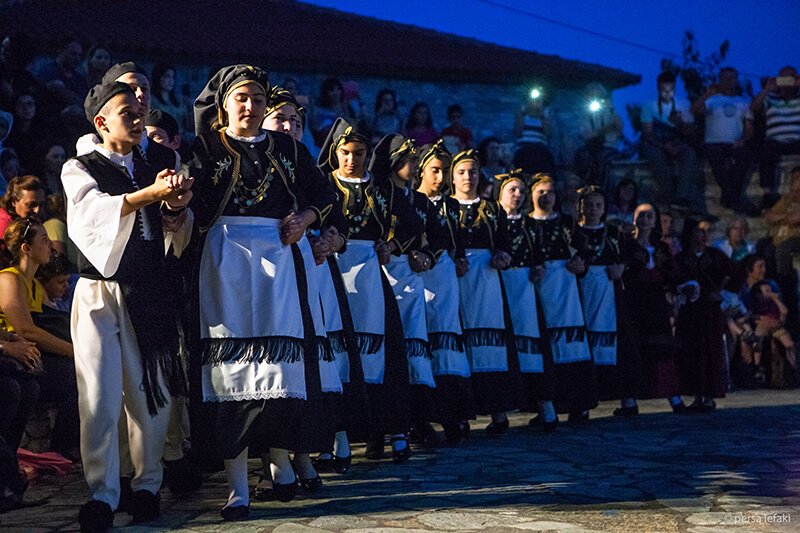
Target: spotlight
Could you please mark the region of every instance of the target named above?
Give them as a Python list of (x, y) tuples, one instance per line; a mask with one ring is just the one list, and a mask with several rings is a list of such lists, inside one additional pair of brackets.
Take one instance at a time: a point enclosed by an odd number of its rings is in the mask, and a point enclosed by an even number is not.
[(532, 89), (530, 93), (530, 97), (535, 100), (540, 98), (542, 95), (542, 90), (537, 87)]
[(602, 108), (602, 101), (598, 100), (592, 100), (589, 105), (589, 110), (594, 113), (599, 112)]

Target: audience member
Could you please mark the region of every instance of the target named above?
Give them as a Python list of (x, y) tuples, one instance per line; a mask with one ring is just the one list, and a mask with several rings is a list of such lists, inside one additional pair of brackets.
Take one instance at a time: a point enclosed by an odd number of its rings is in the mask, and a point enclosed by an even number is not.
[(108, 48), (102, 45), (94, 45), (89, 50), (86, 56), (85, 63), (85, 68), (88, 86), (92, 87), (100, 82), (106, 71), (111, 67), (112, 63), (111, 53)]
[(373, 118), (371, 131), (372, 137), (372, 144), (375, 145), (384, 136), (388, 134), (402, 131), (403, 125), (402, 119), (398, 110), (397, 98), (396, 93), (391, 89), (385, 88), (380, 90), (376, 98), (375, 105), (375, 113)]
[(13, 179), (9, 184), (8, 190), (0, 201), (0, 234), (5, 231), (12, 221), (18, 218), (25, 218), (33, 216), (40, 216), (44, 211), (45, 190), (38, 177), (27, 175)]
[(497, 137), (491, 136), (482, 140), (478, 146), (477, 150), (480, 163), (480, 179), (481, 185), (478, 187), (485, 192), (489, 196), (480, 196), (490, 198), (496, 181), (495, 176), (508, 172), (509, 168), (507, 162), (503, 161), (501, 150), (501, 140)]
[(624, 178), (617, 184), (613, 198), (609, 206), (607, 215), (609, 222), (615, 221), (620, 227), (620, 231), (625, 234), (629, 234), (633, 231), (634, 213), (639, 202), (639, 195), (638, 186), (635, 181), (629, 178)]
[(188, 111), (176, 89), (177, 85), (177, 70), (171, 65), (159, 63), (153, 69), (150, 79), (152, 82), (152, 103), (154, 108), (160, 109), (173, 117), (178, 126), (178, 132), (182, 133), (186, 122), (186, 118)]
[(548, 147), (548, 138), (550, 134), (550, 120), (540, 90), (533, 89), (539, 93), (532, 93), (531, 97), (527, 98), (515, 117), (514, 131), (517, 141), (517, 150), (514, 156), (513, 165), (532, 175), (540, 172), (550, 174), (554, 168), (554, 158)]
[(416, 145), (434, 144), (439, 138), (440, 134), (433, 126), (432, 119), (430, 110), (427, 104), (423, 102), (417, 102), (411, 109), (408, 119), (405, 125), (404, 136), (408, 138), (413, 139)]
[(607, 175), (610, 164), (613, 159), (620, 157), (619, 146), (623, 127), (621, 119), (616, 112), (607, 90), (600, 83), (591, 83), (584, 89), (584, 96), (588, 102), (585, 108), (581, 110), (581, 117), (579, 133), (585, 145), (575, 153), (575, 170), (588, 183), (603, 184)]
[(445, 145), (451, 153), (457, 153), (473, 146), (473, 138), (471, 129), (467, 128), (462, 124), (463, 114), (463, 108), (457, 104), (452, 104), (447, 109), (447, 117), (450, 124), (442, 130), (441, 134)]
[(720, 250), (733, 260), (739, 262), (747, 256), (751, 254), (755, 253), (755, 245), (752, 241), (748, 241), (746, 238), (749, 231), (749, 226), (745, 217), (738, 217), (730, 221), (726, 229), (726, 237), (715, 241), (712, 246)]
[(42, 66), (38, 73), (39, 82), (45, 86), (52, 100), (56, 111), (60, 111), (68, 109), (83, 116), (82, 103), (89, 88), (87, 80), (80, 67), (83, 56), (83, 49), (80, 43), (74, 40), (68, 40), (60, 50), (55, 60), (49, 62)]
[(12, 180), (20, 175), (20, 166), (16, 151), (12, 148), (3, 148), (0, 152), (0, 175), (1, 181), (5, 183), (5, 187), (8, 188)]
[(52, 255), (50, 262), (42, 264), (36, 273), (36, 277), (42, 285), (50, 302), (50, 306), (55, 309), (69, 314), (71, 310), (72, 294), (72, 287), (70, 282), (71, 274), (71, 266), (70, 262), (65, 255), (57, 252)]
[(40, 179), (45, 187), (48, 194), (59, 193), (63, 190), (63, 187), (60, 178), (62, 168), (66, 160), (66, 151), (63, 145), (59, 142), (54, 142), (49, 145), (45, 144), (46, 149), (40, 153), (37, 166)]
[(30, 37), (22, 33), (11, 36), (6, 36), (0, 45), (0, 109), (12, 109), (18, 95), (34, 90), (36, 83), (34, 76), (27, 69), (28, 64), (32, 61), (34, 53), (34, 47)]
[(32, 94), (24, 93), (18, 96), (15, 103), (13, 127), (5, 142), (8, 147), (14, 148), (19, 158), (22, 172), (31, 173), (36, 165), (36, 159), (43, 132), (38, 120), (36, 101)]
[(321, 147), (329, 131), (336, 119), (340, 117), (344, 118), (349, 122), (354, 122), (354, 114), (348, 108), (345, 102), (344, 97), (343, 85), (336, 77), (329, 77), (323, 81), (320, 89), (320, 93), (312, 114), (311, 129), (314, 138), (315, 146)]
[(54, 249), (58, 254), (65, 255), (73, 266), (78, 264), (78, 254), (74, 245), (68, 236), (66, 223), (67, 223), (65, 202), (63, 193), (55, 193), (47, 196), (45, 202), (45, 209), (47, 217), (43, 225), (50, 239)]

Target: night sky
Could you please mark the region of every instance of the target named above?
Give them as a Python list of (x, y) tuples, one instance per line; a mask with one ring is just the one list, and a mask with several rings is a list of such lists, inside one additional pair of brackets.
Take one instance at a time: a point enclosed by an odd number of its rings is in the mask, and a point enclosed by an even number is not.
[(407, 0), (401, 1), (349, 0), (311, 0), (310, 3), (382, 19), (395, 21), (509, 46), (622, 69), (643, 76), (641, 85), (614, 92), (614, 100), (618, 111), (625, 119), (624, 104), (655, 98), (655, 81), (664, 54), (619, 43), (539, 20), (524, 14), (503, 9), (496, 3), (575, 26), (629, 41), (654, 49), (680, 55), (683, 32), (690, 28), (697, 37), (702, 55), (710, 54), (727, 38), (730, 42), (727, 64), (736, 67), (758, 87), (758, 76), (775, 74), (783, 65), (799, 65), (800, 37), (800, 0), (773, 0), (766, 2), (739, 0), (674, 0), (670, 1), (628, 0), (560, 0), (556, 1), (522, 0)]

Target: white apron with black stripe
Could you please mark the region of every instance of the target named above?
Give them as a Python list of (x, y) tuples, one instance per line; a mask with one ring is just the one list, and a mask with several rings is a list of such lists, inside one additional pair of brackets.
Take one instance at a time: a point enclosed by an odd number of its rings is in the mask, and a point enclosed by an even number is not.
[(344, 341), (344, 328), (341, 317), (341, 311), (328, 261), (324, 261), (321, 265), (317, 266), (316, 270), (319, 287), (325, 329), (332, 349), (334, 360), (341, 382), (350, 383), (350, 373), (349, 358)]
[(405, 349), (408, 363), (409, 377), (409, 383), (413, 385), (425, 385), (429, 387), (436, 387), (433, 375), (431, 354), (428, 347), (428, 337), (425, 307), (424, 284), (421, 278), (410, 269), (407, 255), (393, 256), (383, 268), (396, 299), (403, 328)]
[(343, 280), (353, 321), (356, 342), (360, 352), (365, 383), (376, 384), (383, 383), (385, 364), (385, 348), (384, 344), (385, 322), (385, 305), (383, 293), (380, 266), (373, 241), (350, 239), (345, 252), (337, 254), (337, 261)]
[(550, 260), (545, 263), (545, 274), (536, 284), (541, 303), (545, 321), (549, 333), (554, 363), (561, 364), (591, 360), (591, 356), (586, 338), (585, 326), (576, 277), (566, 269), (566, 260)]
[(580, 285), (589, 346), (596, 366), (616, 366), (617, 351), (615, 291), (613, 282), (608, 278), (606, 266), (594, 265), (589, 267), (584, 277), (580, 279)]
[(541, 350), (535, 287), (530, 279), (531, 267), (514, 267), (501, 272), (511, 315), (520, 367), (520, 371), (524, 373), (544, 373), (543, 355)]
[[(220, 360), (202, 365), (203, 398), (207, 401), (231, 401), (307, 397), (303, 357), (318, 357), (322, 392), (341, 392), (341, 382), (331, 357), (323, 357), (327, 342), (320, 343), (320, 353), (303, 354), (304, 330), (298, 294), (296, 267), (291, 248), (280, 242), (280, 220), (260, 217), (238, 217), (222, 216), (208, 232), (200, 265), (200, 323), (202, 339), (223, 339), (232, 341), (214, 358)], [(302, 253), (308, 288), (308, 299), (317, 338), (325, 338), (314, 259), (307, 239), (303, 238), (297, 244)]]
[(503, 372), (508, 370), (508, 363), (505, 327), (502, 301), (503, 295), (498, 270), (490, 266), (492, 254), (489, 249), (467, 249), (465, 255), (470, 268), (463, 277), (459, 278), (460, 310), (466, 351), (469, 357), (472, 373), (491, 372)]
[(425, 289), (426, 316), (430, 349), (433, 355), (433, 372), (435, 376), (448, 375), (463, 377), (470, 377), (470, 365), (461, 340), (462, 332), (459, 316), (459, 283), (456, 273), (455, 263), (447, 253), (442, 253), (433, 268), (421, 274)]

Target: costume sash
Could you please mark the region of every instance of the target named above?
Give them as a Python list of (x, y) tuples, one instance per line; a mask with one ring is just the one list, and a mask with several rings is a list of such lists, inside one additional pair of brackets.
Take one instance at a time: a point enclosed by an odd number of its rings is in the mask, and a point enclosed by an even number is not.
[(508, 370), (508, 361), (505, 325), (502, 301), (503, 295), (498, 271), (489, 265), (492, 254), (489, 249), (466, 249), (466, 256), (469, 266), (468, 272), (459, 279), (460, 305), (465, 347), (470, 360), (472, 373), (489, 372), (500, 372)]
[(384, 334), (385, 330), (385, 305), (382, 288), (381, 272), (374, 241), (350, 239), (345, 252), (337, 254), (337, 260), (344, 284), (353, 321), (356, 342), (360, 351), (365, 383), (383, 384), (385, 364)]
[(555, 364), (560, 364), (591, 360), (591, 356), (586, 338), (583, 315), (576, 277), (566, 269), (566, 260), (552, 260), (545, 263), (545, 273), (542, 279), (537, 282), (536, 286), (542, 306), (543, 312), (549, 335)]
[(615, 366), (617, 353), (616, 320), (616, 313), (614, 284), (608, 277), (605, 266), (595, 265), (589, 267), (586, 274), (580, 281), (584, 313), (589, 344), (595, 365)]
[(405, 349), (408, 362), (410, 384), (435, 387), (432, 366), (432, 357), (429, 349), (425, 303), (424, 284), (421, 278), (410, 269), (407, 255), (391, 256), (389, 263), (383, 267), (397, 302), (403, 328)]
[(342, 383), (350, 383), (350, 362), (344, 339), (344, 327), (342, 321), (340, 308), (328, 261), (324, 262), (316, 267), (316, 272), (320, 290), (320, 299), (323, 313), (324, 325), (330, 343), (339, 377)]
[(544, 372), (542, 351), (540, 344), (540, 335), (536, 302), (536, 293), (534, 285), (530, 280), (530, 267), (514, 267), (501, 272), (511, 315), (521, 372), (526, 373), (540, 373)]
[(426, 316), (430, 349), (433, 355), (433, 375), (452, 375), (464, 377), (470, 377), (470, 364), (463, 346), (461, 325), (459, 319), (459, 282), (456, 276), (455, 264), (447, 253), (442, 253), (433, 268), (421, 274), (425, 289)]

